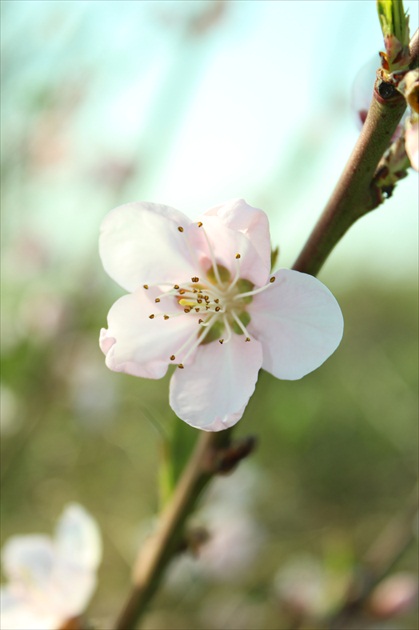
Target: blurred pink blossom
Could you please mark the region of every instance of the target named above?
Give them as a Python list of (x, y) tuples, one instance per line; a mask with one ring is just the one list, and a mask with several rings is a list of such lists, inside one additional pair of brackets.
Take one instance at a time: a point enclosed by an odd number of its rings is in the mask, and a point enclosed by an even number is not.
[(368, 604), (368, 611), (373, 615), (380, 618), (389, 618), (403, 614), (414, 607), (418, 598), (418, 579), (414, 574), (406, 572), (398, 572), (384, 579), (381, 583), (377, 585), (369, 599)]
[(65, 509), (58, 522), (54, 538), (39, 534), (14, 536), (5, 543), (2, 552), (3, 571), (9, 583), (1, 587), (1, 612), (2, 628), (9, 630), (58, 630), (70, 620), (83, 612), (96, 587), (96, 571), (101, 558), (101, 540), (97, 524), (89, 514), (79, 504), (70, 504)]
[(178, 365), (170, 383), (170, 404), (176, 414), (190, 425), (209, 431), (218, 431), (234, 425), (241, 417), (256, 384), (259, 370), (263, 368), (278, 378), (293, 380), (298, 379), (320, 366), (334, 351), (340, 342), (343, 330), (342, 314), (334, 297), (324, 285), (309, 275), (285, 269), (270, 274), (271, 249), (268, 220), (264, 212), (250, 206), (243, 200), (233, 200), (209, 210), (195, 223), (174, 208), (150, 203), (129, 203), (111, 211), (101, 225), (100, 252), (104, 268), (112, 278), (130, 293), (117, 300), (108, 314), (108, 329), (101, 330), (100, 343), (109, 369), (155, 380), (164, 376), (170, 364)]

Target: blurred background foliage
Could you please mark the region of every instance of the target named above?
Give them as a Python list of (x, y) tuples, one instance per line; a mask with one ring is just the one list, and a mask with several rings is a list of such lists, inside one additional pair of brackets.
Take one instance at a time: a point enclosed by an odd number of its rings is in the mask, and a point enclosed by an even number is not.
[[(161, 431), (170, 434), (177, 421), (168, 405), (168, 379), (147, 381), (108, 372), (97, 344), (98, 333), (119, 290), (102, 270), (97, 252), (97, 232), (102, 217), (114, 206), (136, 198), (166, 203), (193, 215), (236, 195), (265, 210), (271, 219), (273, 245), (280, 244), (280, 266), (291, 265), (330, 193), (356, 139), (355, 113), (350, 113), (351, 86), (358, 69), (381, 49), (381, 35), (373, 2), (217, 2), (38, 1), (2, 2), (2, 249), (2, 542), (14, 533), (49, 532), (64, 504), (77, 499), (97, 518), (106, 544), (99, 589), (90, 607), (92, 619), (103, 629), (124, 601), (135, 552), (152, 525), (159, 499), (158, 466), (162, 451)], [(259, 448), (234, 476), (218, 480), (196, 520), (214, 535), (198, 560), (184, 558), (174, 565), (146, 621), (147, 629), (286, 628), (304, 606), (322, 613), (335, 603), (346, 586), (349, 572), (390, 518), (405, 507), (417, 479), (417, 181), (412, 173), (383, 207), (354, 226), (320, 274), (341, 304), (347, 326), (341, 347), (323, 367), (300, 382), (280, 382), (264, 372), (236, 433), (258, 435)], [(379, 619), (376, 610), (355, 627), (416, 629), (417, 617), (411, 610), (396, 620)], [(396, 568), (412, 574), (417, 570), (413, 545)], [(291, 601), (288, 594), (296, 575), (301, 601)], [(192, 442), (197, 433), (182, 424), (185, 445)], [(417, 21), (417, 5), (407, 2), (413, 27)]]

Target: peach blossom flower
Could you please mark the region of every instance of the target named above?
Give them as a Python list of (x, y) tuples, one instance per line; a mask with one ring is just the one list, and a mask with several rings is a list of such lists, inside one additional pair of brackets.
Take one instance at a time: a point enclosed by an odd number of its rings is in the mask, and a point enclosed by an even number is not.
[(253, 391), (261, 367), (280, 379), (298, 379), (320, 366), (334, 351), (340, 342), (343, 330), (342, 314), (334, 297), (324, 285), (312, 276), (285, 269), (270, 274), (271, 251), (268, 219), (264, 212), (250, 206), (244, 200), (232, 200), (208, 211), (195, 222), (171, 207), (149, 203), (129, 203), (112, 210), (103, 221), (100, 238), (100, 253), (105, 271), (129, 293), (117, 300), (108, 314), (108, 329), (101, 330), (100, 345), (110, 369), (142, 377), (156, 379), (164, 377), (170, 364), (178, 366), (170, 382), (170, 404), (176, 414), (190, 425), (209, 431), (218, 431), (234, 425), (241, 417)]
[(8, 580), (7, 585), (1, 587), (1, 627), (10, 630), (58, 630), (69, 620), (79, 615), (85, 608), (96, 586), (96, 572), (101, 556), (101, 542), (98, 528), (94, 520), (80, 505), (70, 504), (65, 509), (58, 523), (54, 538), (40, 534), (14, 536), (5, 543), (2, 552), (3, 571)]

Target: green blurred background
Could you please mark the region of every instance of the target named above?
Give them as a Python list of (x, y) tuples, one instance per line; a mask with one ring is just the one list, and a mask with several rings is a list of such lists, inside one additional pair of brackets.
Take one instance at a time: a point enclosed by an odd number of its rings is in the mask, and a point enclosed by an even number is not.
[[(107, 371), (97, 343), (98, 333), (119, 290), (103, 271), (96, 251), (100, 219), (114, 206), (135, 199), (166, 203), (193, 215), (237, 195), (269, 213), (273, 244), (280, 244), (280, 266), (291, 265), (328, 197), (356, 139), (355, 113), (350, 110), (352, 84), (359, 68), (377, 54), (382, 42), (374, 1), (189, 2), (34, 1), (2, 2), (2, 225), (2, 542), (14, 533), (50, 532), (65, 503), (78, 500), (95, 516), (102, 530), (105, 548), (99, 587), (90, 608), (92, 620), (105, 629), (125, 599), (134, 555), (150, 527), (158, 504), (158, 464), (162, 448), (156, 424), (169, 434), (177, 422), (168, 405), (168, 379), (147, 381)], [(417, 179), (414, 172), (398, 186), (393, 199), (356, 225), (334, 252), (320, 275), (340, 302), (347, 326), (341, 347), (322, 368), (298, 382), (278, 381), (264, 372), (236, 433), (258, 435), (258, 451), (210, 495), (198, 520), (223, 541), (199, 561), (181, 560), (172, 570), (147, 619), (148, 629), (289, 628), (294, 612), (283, 593), (296, 565), (302, 593), (302, 575), (322, 593), (305, 597), (322, 611), (332, 605), (345, 585), (349, 571), (390, 518), (405, 507), (417, 479)], [(417, 616), (411, 612), (393, 621), (364, 618), (358, 628), (417, 629)], [(417, 560), (413, 546), (396, 568), (415, 573)], [(417, 19), (417, 3), (405, 2), (414, 29)], [(184, 425), (184, 444), (192, 442), (197, 433)]]

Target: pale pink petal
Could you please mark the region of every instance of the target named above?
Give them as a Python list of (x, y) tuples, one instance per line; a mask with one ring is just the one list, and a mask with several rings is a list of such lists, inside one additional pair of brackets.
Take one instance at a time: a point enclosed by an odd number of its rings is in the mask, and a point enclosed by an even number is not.
[(258, 341), (245, 342), (244, 335), (233, 334), (229, 342), (222, 345), (216, 341), (199, 347), (192, 363), (183, 369), (177, 369), (172, 377), (170, 385), (170, 405), (178, 416), (192, 426), (208, 431), (219, 431), (234, 425), (241, 417), (249, 399), (254, 390), (262, 362), (262, 347)]
[(74, 503), (67, 506), (57, 524), (55, 539), (57, 556), (60, 562), (64, 562), (72, 565), (80, 570), (95, 570), (101, 559), (102, 551), (100, 531), (96, 522), (82, 506)]
[[(128, 291), (133, 291), (143, 284), (154, 284), (160, 282), (181, 283), (196, 274), (187, 240), (187, 228), (191, 223), (190, 219), (175, 209), (163, 205), (139, 202), (133, 202), (115, 208), (102, 220), (99, 249), (104, 268), (117, 283)], [(184, 231), (179, 231), (179, 226)]]
[(343, 332), (343, 320), (340, 308), (330, 291), (317, 279), (309, 275), (289, 270), (283, 269), (275, 273), (276, 281), (265, 291), (255, 296), (247, 309), (252, 318), (247, 328), (263, 344), (263, 368), (278, 378), (289, 380), (298, 379), (320, 366), (334, 351), (340, 343)]
[(84, 611), (96, 588), (97, 584), (97, 577), (95, 571), (82, 570), (70, 565), (58, 564), (55, 568), (48, 592), (45, 593), (47, 597), (45, 602), (47, 610), (52, 608), (63, 620), (78, 616)]
[(232, 199), (205, 212), (202, 219), (204, 221), (206, 216), (216, 216), (229, 228), (233, 230), (239, 231), (249, 239), (267, 268), (270, 269), (270, 252), (271, 248), (268, 216), (261, 210), (248, 205), (243, 199)]
[[(270, 251), (269, 244), (267, 252), (269, 255), (262, 258), (258, 251), (244, 233), (230, 228), (217, 216), (204, 216), (202, 218), (202, 228), (192, 227), (189, 233), (191, 244), (195, 251), (201, 267), (207, 271), (212, 265), (212, 259), (229, 270), (232, 278), (234, 278), (238, 269), (240, 277), (258, 285), (264, 284), (267, 280), (270, 270)], [(240, 254), (240, 260), (235, 257)], [(210, 244), (208, 245), (205, 234)], [(212, 258), (210, 252), (211, 246)]]
[(412, 166), (416, 171), (419, 171), (419, 119), (412, 123), (408, 122), (406, 127), (405, 144), (406, 151)]
[(43, 535), (33, 535), (13, 536), (7, 540), (2, 550), (2, 558), (3, 570), (6, 576), (10, 581), (25, 582), (29, 580), (31, 584), (40, 588), (49, 580), (53, 568), (54, 560), (54, 551), (52, 542), (50, 537)]
[(57, 630), (63, 620), (60, 616), (51, 611), (45, 610), (38, 610), (34, 607), (21, 595), (15, 592), (12, 588), (7, 586), (0, 589), (1, 628), (9, 630)]
[[(157, 379), (163, 377), (171, 363), (170, 356), (175, 355), (176, 363), (183, 362), (187, 350), (182, 352), (178, 352), (184, 342), (191, 336), (191, 345), (199, 331), (198, 318), (192, 313), (186, 315), (173, 297), (163, 298), (158, 305), (154, 300), (160, 292), (157, 288), (141, 289), (131, 294), (126, 295), (115, 302), (108, 313), (108, 330), (101, 332), (100, 342), (102, 351), (106, 354), (106, 365), (112, 370), (142, 377)], [(164, 320), (162, 313), (168, 313), (169, 320)], [(153, 320), (149, 318), (150, 313), (156, 315)], [(169, 316), (179, 314), (176, 318)]]

